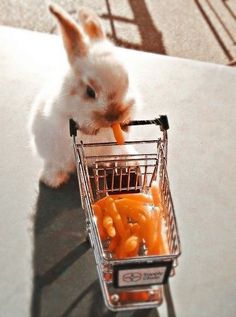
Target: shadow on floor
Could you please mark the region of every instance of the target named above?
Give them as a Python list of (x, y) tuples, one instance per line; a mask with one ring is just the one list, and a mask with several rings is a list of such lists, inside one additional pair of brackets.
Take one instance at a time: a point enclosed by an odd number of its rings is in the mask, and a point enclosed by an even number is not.
[[(113, 13), (114, 9), (114, 2), (108, 0), (104, 0), (107, 12), (100, 15), (100, 18), (110, 23), (110, 32), (107, 28), (107, 35), (117, 46), (161, 54), (168, 55), (164, 44), (162, 31), (158, 29), (158, 21), (154, 21), (145, 0), (126, 0), (122, 5), (130, 8), (134, 18), (127, 18), (126, 16), (122, 16)], [(196, 6), (212, 34), (228, 60), (227, 66), (236, 66), (236, 62), (234, 48), (236, 44), (236, 38), (232, 26), (236, 19), (236, 16), (234, 11), (232, 2), (228, 0), (221, 0), (221, 6), (215, 4), (214, 0), (194, 0)], [(119, 27), (118, 28), (119, 22), (126, 26), (123, 27), (128, 36), (121, 34)], [(77, 20), (77, 8), (72, 9), (68, 12)], [(50, 33), (56, 33), (56, 26), (55, 24)], [(133, 26), (137, 28), (133, 31), (131, 31)], [(140, 43), (137, 43), (137, 38), (140, 38)], [(223, 36), (219, 29), (223, 30)]]
[[(236, 39), (235, 35), (228, 25), (225, 22), (223, 18), (225, 13), (229, 15), (229, 19), (236, 20), (236, 17), (230, 5), (227, 0), (221, 0), (223, 7), (221, 12), (219, 12), (213, 1), (207, 0), (202, 1), (194, 0), (197, 7), (209, 28), (225, 55), (229, 61), (229, 65), (234, 66), (235, 64), (235, 56), (231, 50), (231, 46), (236, 46)], [(225, 35), (223, 38), (216, 24), (210, 17), (207, 10), (209, 10), (214, 17), (220, 27), (224, 31)], [(228, 41), (232, 43), (230, 47), (229, 44), (226, 44), (225, 37), (228, 37)], [(223, 14), (223, 8), (225, 12)]]
[[(109, 20), (111, 27), (112, 33), (110, 37), (116, 45), (128, 48), (162, 54), (166, 54), (166, 50), (163, 41), (162, 31), (158, 30), (153, 21), (150, 13), (144, 0), (129, 0), (127, 1), (133, 13), (134, 19), (127, 19), (123, 17), (113, 15), (112, 13), (111, 6), (109, 0), (105, 0), (108, 13), (101, 16), (101, 18)], [(141, 44), (136, 44), (127, 41), (121, 38), (117, 32), (115, 26), (115, 21), (120, 22), (127, 23), (127, 29), (129, 28), (129, 24), (134, 24), (138, 27), (138, 31), (141, 38)]]
[[(127, 5), (129, 5), (133, 13), (134, 19), (129, 19), (121, 16), (115, 15), (112, 12), (111, 2), (109, 0), (105, 0), (106, 7), (107, 13), (101, 15), (100, 17), (105, 20), (109, 21), (111, 29), (111, 34), (107, 34), (108, 38), (109, 38), (118, 46), (133, 49), (156, 53), (162, 54), (166, 54), (166, 50), (163, 41), (162, 31), (158, 30), (152, 19), (151, 15), (146, 4), (144, 0), (127, 0)], [(126, 28), (128, 31), (131, 24), (137, 26), (138, 34), (134, 34), (135, 39), (139, 35), (141, 39), (141, 43), (139, 44), (126, 39), (119, 34), (119, 30), (115, 27), (116, 22), (126, 23)], [(77, 17), (77, 8), (69, 11), (69, 14), (73, 16), (76, 21)], [(50, 33), (56, 33), (56, 23), (51, 30)]]
[[(57, 284), (57, 280), (72, 266), (78, 261), (89, 248), (89, 244), (85, 239), (85, 231), (84, 220), (76, 177), (73, 176), (68, 184), (56, 190), (50, 188), (41, 183), (39, 185), (39, 193), (36, 205), (34, 224), (34, 289), (32, 303), (32, 316), (50, 316), (49, 310), (53, 310), (52, 303), (44, 300), (44, 291), (50, 289), (50, 286)], [(57, 316), (56, 311), (51, 316)], [(48, 313), (45, 309), (46, 305), (48, 308)], [(63, 297), (57, 299), (63, 301)]]
[(70, 180), (67, 184), (56, 190), (48, 187), (41, 183), (39, 185), (39, 193), (36, 204), (36, 209), (34, 227), (34, 280), (31, 313), (31, 317), (72, 317), (79, 316), (88, 317), (96, 316), (111, 317), (115, 316), (120, 317), (136, 317), (140, 316), (155, 317), (159, 317), (157, 309), (121, 312), (115, 313), (107, 310), (104, 304), (97, 273), (93, 254), (89, 244), (86, 239), (85, 228), (85, 218), (82, 210), (77, 180), (76, 176), (72, 176)]

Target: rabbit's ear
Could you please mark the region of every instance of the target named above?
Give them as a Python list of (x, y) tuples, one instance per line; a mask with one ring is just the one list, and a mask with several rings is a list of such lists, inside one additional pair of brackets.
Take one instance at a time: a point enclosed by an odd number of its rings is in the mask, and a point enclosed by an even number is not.
[(87, 8), (80, 8), (78, 13), (79, 15), (79, 20), (85, 32), (87, 33), (91, 40), (101, 40), (105, 38), (106, 37), (105, 32), (102, 25), (101, 21), (97, 14), (92, 10)]
[(73, 19), (59, 6), (54, 3), (52, 3), (48, 6), (50, 11), (56, 18), (60, 27), (65, 48), (70, 62), (73, 63), (74, 59), (79, 56), (80, 57), (86, 56), (88, 49), (85, 38), (83, 32)]

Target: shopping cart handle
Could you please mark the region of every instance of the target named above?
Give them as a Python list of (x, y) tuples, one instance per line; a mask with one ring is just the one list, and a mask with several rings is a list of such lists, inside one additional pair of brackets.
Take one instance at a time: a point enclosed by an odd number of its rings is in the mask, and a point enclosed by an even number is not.
[(69, 128), (71, 138), (72, 136), (76, 137), (77, 135), (77, 130), (78, 128), (76, 122), (72, 119), (70, 119), (69, 122)]
[(160, 125), (161, 132), (169, 129), (168, 117), (165, 115), (160, 115), (159, 118), (155, 118), (154, 120), (133, 120), (129, 122), (128, 126), (137, 125), (149, 125), (151, 124)]
[[(127, 126), (144, 125), (148, 125), (152, 124), (159, 125), (161, 130), (161, 131), (165, 131), (169, 129), (168, 117), (165, 115), (160, 115), (159, 118), (155, 118), (154, 120), (133, 120), (128, 123)], [(76, 123), (73, 119), (72, 119), (69, 120), (69, 124), (70, 136), (75, 136), (76, 138), (77, 134), (78, 127)]]

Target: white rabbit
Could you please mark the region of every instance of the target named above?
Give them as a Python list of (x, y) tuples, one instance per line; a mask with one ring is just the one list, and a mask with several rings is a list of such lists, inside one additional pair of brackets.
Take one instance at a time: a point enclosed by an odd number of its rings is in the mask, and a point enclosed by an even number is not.
[(85, 142), (114, 141), (111, 127), (112, 123), (117, 122), (124, 124), (130, 121), (137, 106), (136, 95), (132, 89), (128, 72), (119, 56), (118, 50), (112, 43), (107, 40), (99, 17), (91, 9), (83, 8), (79, 9), (79, 25), (61, 8), (55, 4), (50, 4), (49, 9), (56, 18), (60, 28), (64, 45), (69, 61), (67, 70), (61, 77), (55, 87), (40, 95), (33, 106), (30, 122), (30, 127), (33, 147), (36, 152), (43, 160), (43, 169), (41, 175), (41, 181), (52, 187), (57, 187), (68, 180), (70, 174), (75, 168), (71, 139), (68, 132), (68, 122), (71, 117), (79, 125), (79, 138)]

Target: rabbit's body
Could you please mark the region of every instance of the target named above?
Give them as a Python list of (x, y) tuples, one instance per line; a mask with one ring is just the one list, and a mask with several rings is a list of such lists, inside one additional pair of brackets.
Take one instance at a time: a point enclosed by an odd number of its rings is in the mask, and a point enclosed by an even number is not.
[(68, 67), (58, 80), (38, 97), (33, 107), (30, 123), (32, 134), (32, 143), (35, 150), (44, 161), (41, 180), (52, 187), (56, 187), (67, 181), (75, 167), (68, 124), (70, 118), (76, 121), (79, 127), (79, 138), (86, 142), (114, 141), (111, 126), (114, 122), (126, 123), (133, 117), (135, 100), (127, 70), (119, 56), (118, 50), (106, 38), (99, 19), (93, 12), (87, 9), (81, 9), (79, 12), (83, 30), (61, 9), (55, 5), (51, 5), (50, 10), (56, 17), (61, 28), (63, 39), (69, 62)]

